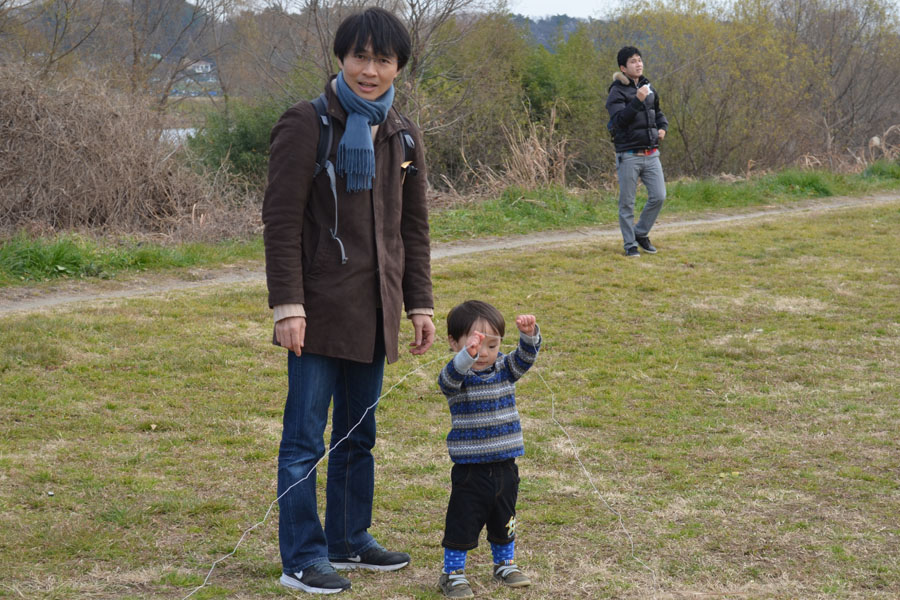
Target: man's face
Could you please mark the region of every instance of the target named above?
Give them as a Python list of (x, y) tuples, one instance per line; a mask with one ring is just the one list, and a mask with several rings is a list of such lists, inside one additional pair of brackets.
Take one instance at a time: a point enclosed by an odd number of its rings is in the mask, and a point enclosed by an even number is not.
[(340, 62), (347, 85), (357, 96), (370, 101), (378, 99), (390, 88), (399, 72), (397, 58), (393, 56), (387, 56), (377, 55), (373, 53), (371, 44), (368, 44), (363, 52), (351, 51)]
[(620, 68), (626, 76), (633, 80), (637, 79), (643, 74), (643, 63), (640, 55), (636, 54), (628, 59), (625, 66), (620, 66)]

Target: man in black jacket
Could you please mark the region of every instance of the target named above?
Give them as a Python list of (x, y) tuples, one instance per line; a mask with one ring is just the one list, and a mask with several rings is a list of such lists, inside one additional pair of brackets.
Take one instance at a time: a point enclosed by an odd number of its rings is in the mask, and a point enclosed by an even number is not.
[[(627, 257), (640, 257), (638, 246), (648, 253), (653, 254), (658, 250), (650, 243), (649, 233), (662, 207), (666, 194), (665, 182), (659, 156), (658, 146), (666, 134), (668, 122), (659, 107), (658, 95), (647, 78), (643, 76), (643, 63), (639, 50), (632, 46), (626, 46), (619, 51), (617, 57), (619, 71), (614, 74), (606, 104), (614, 137), (619, 188), (619, 222), (623, 237), (625, 253)], [(648, 194), (648, 200), (636, 225), (634, 221), (635, 196), (638, 178), (645, 184)]]

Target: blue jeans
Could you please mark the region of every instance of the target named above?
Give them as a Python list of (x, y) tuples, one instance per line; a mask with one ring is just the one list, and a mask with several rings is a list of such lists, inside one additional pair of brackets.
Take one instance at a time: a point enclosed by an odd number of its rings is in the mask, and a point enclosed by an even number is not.
[[(375, 403), (381, 393), (385, 360), (383, 339), (378, 336), (373, 363), (362, 363), (306, 353), (299, 357), (292, 352), (288, 353), (288, 392), (283, 421), (283, 431), (278, 460), (279, 543), (284, 573), (295, 573), (313, 564), (327, 562), (329, 558), (344, 558), (362, 553), (377, 544), (367, 530), (371, 524), (374, 489), (374, 459), (371, 452), (376, 440), (375, 408), (362, 417), (366, 408)], [(323, 438), (332, 397), (333, 403), (331, 446), (327, 471), (325, 525), (323, 530), (317, 510), (315, 470), (299, 484), (325, 452)], [(337, 444), (358, 421), (359, 423), (346, 440)]]
[[(617, 171), (619, 186), (618, 206), (619, 210), (619, 223), (623, 238), (625, 250), (637, 246), (635, 237), (647, 237), (663, 205), (666, 195), (665, 182), (658, 152), (648, 156), (622, 152), (616, 154)], [(639, 177), (647, 189), (648, 199), (636, 225), (634, 222), (634, 213), (637, 184)]]

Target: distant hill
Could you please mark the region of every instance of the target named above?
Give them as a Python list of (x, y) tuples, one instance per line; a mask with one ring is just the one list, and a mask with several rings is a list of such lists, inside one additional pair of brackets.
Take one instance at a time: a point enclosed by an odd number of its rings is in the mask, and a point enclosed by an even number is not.
[(515, 24), (528, 30), (536, 43), (543, 45), (546, 49), (552, 49), (561, 32), (565, 40), (576, 30), (579, 24), (587, 23), (586, 20), (559, 14), (535, 20), (518, 14), (512, 17)]

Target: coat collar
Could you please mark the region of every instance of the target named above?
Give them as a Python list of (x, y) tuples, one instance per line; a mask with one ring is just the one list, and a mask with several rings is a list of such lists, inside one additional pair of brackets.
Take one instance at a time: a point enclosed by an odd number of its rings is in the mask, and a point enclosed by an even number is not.
[[(635, 83), (620, 70), (614, 73), (612, 77), (614, 83), (618, 83), (625, 86), (633, 86)], [(647, 83), (650, 81), (642, 75), (639, 79), (639, 84)]]

